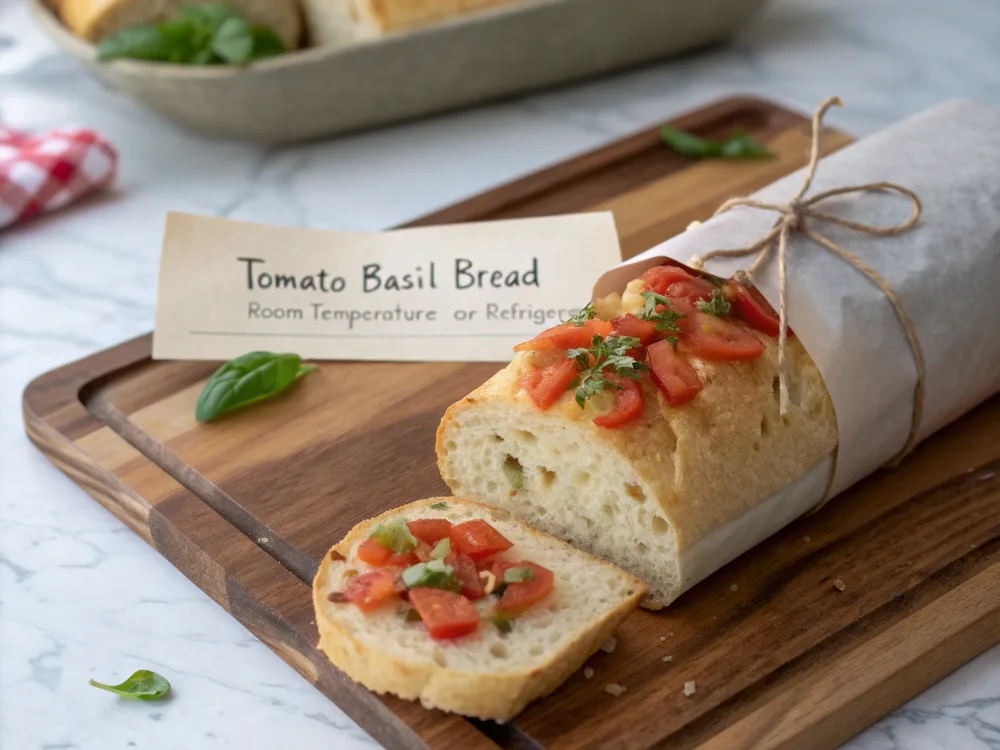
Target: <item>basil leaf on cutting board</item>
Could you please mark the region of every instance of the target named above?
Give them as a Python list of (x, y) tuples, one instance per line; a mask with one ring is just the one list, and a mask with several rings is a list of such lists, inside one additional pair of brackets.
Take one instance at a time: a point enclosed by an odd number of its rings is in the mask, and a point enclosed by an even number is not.
[(272, 29), (259, 26), (251, 26), (235, 9), (224, 3), (208, 3), (182, 6), (177, 18), (161, 24), (129, 27), (105, 38), (98, 47), (98, 60), (107, 61), (124, 58), (194, 65), (227, 64), (240, 65), (286, 52), (286, 46)]
[(740, 159), (774, 158), (775, 154), (750, 136), (745, 130), (735, 129), (727, 141), (719, 141), (701, 138), (690, 133), (676, 129), (669, 125), (663, 125), (660, 131), (662, 141), (669, 147), (680, 154), (696, 158), (713, 157), (717, 158)]
[(298, 354), (279, 354), (259, 351), (245, 354), (226, 363), (215, 372), (202, 391), (198, 399), (195, 416), (198, 422), (210, 421), (227, 412), (237, 409), (278, 394), (302, 376), (317, 369), (317, 365), (303, 365)]
[(98, 682), (92, 679), (88, 682), (92, 686), (116, 694), (124, 698), (146, 700), (154, 700), (166, 696), (171, 688), (170, 683), (163, 677), (157, 673), (149, 670), (138, 670), (123, 682), (117, 685), (109, 685)]

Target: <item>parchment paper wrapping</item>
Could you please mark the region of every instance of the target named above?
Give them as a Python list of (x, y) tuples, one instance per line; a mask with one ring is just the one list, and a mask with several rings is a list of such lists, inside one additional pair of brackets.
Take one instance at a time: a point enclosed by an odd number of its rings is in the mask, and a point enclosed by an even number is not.
[[(879, 272), (897, 292), (914, 325), (926, 359), (926, 402), (917, 437), (922, 440), (1000, 390), (1000, 112), (970, 101), (956, 99), (891, 127), (821, 160), (809, 195), (837, 187), (891, 180), (918, 193), (924, 212), (916, 228), (897, 236), (876, 237), (816, 220), (811, 227), (862, 258)], [(838, 493), (886, 463), (903, 447), (910, 429), (916, 373), (912, 351), (889, 301), (861, 272), (803, 236), (793, 234), (788, 257), (788, 315), (790, 325), (817, 364), (831, 394), (839, 431), (839, 449), (828, 497)], [(713, 249), (745, 247), (765, 233), (778, 217), (773, 213), (741, 206), (648, 251), (600, 277), (595, 287), (595, 298), (624, 288), (626, 283), (666, 256), (683, 262)], [(906, 198), (887, 193), (866, 193), (828, 199), (815, 208), (868, 224), (889, 225), (904, 221), (911, 208)], [(804, 174), (799, 171), (754, 194), (761, 201), (785, 204), (801, 186)], [(777, 263), (774, 256), (753, 279), (776, 310), (778, 305)], [(723, 277), (749, 265), (753, 258), (710, 261), (706, 269)]]

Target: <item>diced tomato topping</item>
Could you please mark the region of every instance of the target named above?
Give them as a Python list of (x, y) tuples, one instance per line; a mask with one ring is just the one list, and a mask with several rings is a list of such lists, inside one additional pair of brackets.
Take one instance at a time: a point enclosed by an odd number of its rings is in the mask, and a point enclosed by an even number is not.
[(453, 524), (445, 519), (417, 519), (407, 523), (408, 529), (417, 539), (432, 545), (444, 538), (448, 537)]
[(638, 338), (641, 345), (645, 346), (655, 341), (658, 337), (658, 333), (654, 324), (647, 321), (643, 320), (632, 314), (630, 313), (615, 319), (612, 323), (617, 334), (623, 337), (633, 337)]
[(692, 277), (692, 278), (670, 284), (667, 288), (665, 295), (672, 300), (681, 300), (685, 299), (694, 302), (706, 301), (710, 300), (716, 287), (705, 279)]
[(606, 380), (621, 387), (621, 390), (615, 390), (616, 403), (613, 411), (594, 418), (594, 423), (601, 427), (608, 428), (618, 428), (639, 418), (644, 413), (644, 399), (641, 384), (636, 380), (618, 375), (607, 371), (604, 376)]
[(515, 616), (521, 614), (533, 605), (547, 597), (552, 592), (554, 585), (554, 574), (546, 568), (529, 561), (519, 562), (498, 562), (494, 564), (493, 570), (498, 586), (502, 584), (505, 571), (511, 568), (526, 567), (532, 568), (534, 573), (534, 580), (507, 584), (498, 606), (498, 611), (504, 614)]
[[(722, 288), (724, 297), (732, 306), (733, 312), (754, 328), (770, 336), (778, 337), (780, 324), (779, 316), (763, 295), (754, 287), (748, 288), (736, 281), (730, 280), (724, 283)], [(789, 336), (793, 333), (789, 330)]]
[(695, 311), (680, 323), (685, 335), (679, 346), (682, 351), (705, 360), (749, 360), (760, 356), (765, 350), (765, 345), (749, 328), (737, 321), (699, 311)]
[(669, 341), (664, 340), (651, 345), (648, 349), (649, 363), (651, 378), (658, 386), (670, 406), (678, 406), (692, 399), (702, 388), (701, 380), (694, 368), (677, 352)]
[(525, 390), (540, 409), (545, 410), (551, 407), (562, 395), (579, 374), (578, 364), (575, 360), (564, 358), (557, 363), (541, 369), (531, 369), (524, 373), (519, 381), (519, 386)]
[(400, 554), (395, 553), (390, 549), (383, 546), (374, 539), (368, 538), (358, 548), (357, 557), (362, 561), (375, 567), (391, 566), (396, 567), (407, 567), (418, 562), (417, 555), (412, 552)]
[(695, 277), (683, 269), (679, 267), (671, 265), (653, 267), (642, 274), (641, 278), (651, 290), (659, 294), (666, 294), (666, 290), (671, 284), (694, 279)]
[(445, 590), (429, 588), (417, 588), (410, 591), (410, 599), (431, 637), (435, 639), (449, 639), (471, 634), (477, 629), (480, 621), (480, 615), (475, 605), (460, 594)]
[(598, 318), (594, 318), (587, 321), (581, 326), (568, 323), (561, 324), (540, 333), (533, 339), (515, 346), (515, 351), (558, 349), (566, 350), (574, 348), (589, 347), (594, 336), (599, 335), (606, 338), (613, 330), (612, 324)]
[(388, 571), (380, 569), (351, 578), (347, 584), (344, 594), (347, 601), (354, 603), (364, 612), (369, 612), (377, 608), (387, 600), (395, 596), (394, 576)]
[(446, 563), (454, 568), (456, 577), (461, 587), (461, 595), (473, 600), (482, 598), (484, 594), (476, 564), (468, 555), (452, 554), (446, 558)]
[(451, 547), (452, 553), (459, 555), (466, 555), (474, 561), (485, 558), (491, 555), (508, 550), (512, 547), (512, 543), (488, 523), (481, 519), (474, 519), (453, 526), (450, 533)]

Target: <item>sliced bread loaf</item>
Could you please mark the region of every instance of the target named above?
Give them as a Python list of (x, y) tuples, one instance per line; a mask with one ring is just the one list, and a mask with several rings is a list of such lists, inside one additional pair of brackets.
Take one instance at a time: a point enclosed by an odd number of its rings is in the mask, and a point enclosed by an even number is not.
[[(321, 649), (346, 675), (375, 691), (418, 700), (427, 707), (487, 719), (508, 720), (530, 701), (554, 690), (606, 641), (647, 592), (646, 584), (629, 574), (525, 525), (497, 508), (461, 498), (433, 498), (414, 502), (357, 525), (324, 559), (314, 581), (314, 602)], [(377, 526), (403, 517), (410, 522), (421, 519), (445, 519), (454, 524), (482, 518), (514, 545), (497, 557), (513, 562), (527, 560), (554, 572), (553, 592), (501, 627), (489, 618), (497, 609), (499, 598), (493, 594), (474, 602), (483, 619), (474, 633), (449, 640), (433, 639), (423, 623), (407, 616), (411, 606), (403, 598), (393, 597), (368, 613), (342, 597), (349, 580), (374, 569), (358, 559), (358, 550)]]

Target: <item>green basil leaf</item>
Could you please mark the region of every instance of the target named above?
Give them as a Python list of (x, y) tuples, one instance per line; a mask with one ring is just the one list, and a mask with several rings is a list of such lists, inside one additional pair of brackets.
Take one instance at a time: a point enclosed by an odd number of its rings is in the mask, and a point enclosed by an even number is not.
[(596, 312), (593, 308), (593, 302), (588, 302), (585, 306), (572, 316), (562, 323), (570, 324), (576, 327), (580, 327), (584, 326), (586, 322), (596, 317)]
[(210, 421), (227, 412), (269, 397), (282, 391), (302, 376), (318, 368), (314, 365), (302, 366), (300, 357), (295, 354), (278, 354), (267, 352), (252, 352), (227, 362), (215, 372), (199, 396), (196, 408), (196, 419), (200, 422)]
[(735, 159), (771, 158), (776, 155), (740, 129), (735, 130), (728, 141), (718, 141), (702, 138), (664, 124), (660, 131), (661, 138), (666, 145), (678, 153), (695, 158), (713, 157)]
[(499, 632), (503, 635), (511, 633), (513, 629), (513, 619), (508, 615), (501, 613), (496, 613), (489, 618), (492, 623), (496, 626)]
[(430, 554), (431, 559), (436, 560), (440, 559), (443, 560), (451, 553), (450, 539), (446, 537), (438, 541), (432, 550)]
[(239, 18), (237, 11), (226, 3), (201, 3), (203, 4), (181, 6), (180, 18), (206, 30), (210, 35), (217, 30), (230, 18)]
[(124, 698), (147, 700), (155, 700), (168, 694), (171, 688), (169, 682), (162, 676), (149, 670), (138, 670), (123, 682), (117, 685), (109, 685), (98, 682), (92, 679), (88, 682), (91, 686), (114, 693)]
[(437, 558), (426, 563), (419, 563), (404, 570), (402, 576), (403, 582), (407, 589), (422, 588), (435, 588), (458, 592), (460, 588), (454, 569)]
[(249, 25), (244, 19), (237, 17), (232, 17), (225, 20), (214, 33), (211, 45), (212, 51), (228, 64), (241, 65), (250, 61), (253, 50), (253, 38)]
[(712, 299), (707, 302), (703, 301), (698, 304), (698, 309), (710, 314), (718, 316), (728, 316), (731, 312), (731, 305), (723, 296), (721, 289), (717, 288), (713, 290)]
[(528, 566), (508, 568), (504, 573), (503, 583), (507, 584), (529, 582), (534, 582), (534, 569)]
[(381, 545), (397, 554), (404, 554), (417, 548), (419, 543), (415, 536), (410, 532), (405, 518), (396, 517), (387, 523), (379, 523), (368, 537), (373, 539)]
[(441, 501), (431, 504), (428, 508), (438, 510), (443, 510), (448, 508), (447, 502)]
[(178, 48), (177, 41), (162, 33), (159, 27), (151, 26), (139, 26), (123, 29), (105, 38), (97, 48), (97, 60), (104, 61), (127, 58), (154, 61), (169, 61)]
[(523, 468), (517, 459), (508, 455), (502, 465), (502, 470), (508, 482), (513, 490), (519, 490), (523, 488)]
[(256, 26), (251, 28), (251, 33), (253, 41), (253, 46), (251, 58), (253, 60), (261, 59), (278, 55), (285, 53), (287, 49), (284, 43), (276, 33), (267, 27)]

